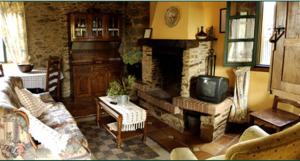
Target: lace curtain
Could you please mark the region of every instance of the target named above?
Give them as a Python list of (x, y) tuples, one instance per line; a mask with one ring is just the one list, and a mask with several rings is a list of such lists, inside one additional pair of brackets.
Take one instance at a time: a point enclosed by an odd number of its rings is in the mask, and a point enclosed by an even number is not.
[(29, 63), (28, 50), (27, 46), (27, 42), (26, 23), (25, 18), (24, 3), (22, 2), (0, 2), (0, 35), (3, 39), (6, 46), (6, 52), (7, 50), (9, 60), (13, 61), (13, 62), (21, 64), (22, 63)]
[(248, 96), (250, 77), (250, 67), (238, 67), (234, 72), (236, 76), (235, 87), (234, 91), (233, 104), (230, 113), (229, 118), (229, 122), (242, 123), (244, 123), (248, 121), (247, 116), (248, 108), (247, 110), (248, 104)]

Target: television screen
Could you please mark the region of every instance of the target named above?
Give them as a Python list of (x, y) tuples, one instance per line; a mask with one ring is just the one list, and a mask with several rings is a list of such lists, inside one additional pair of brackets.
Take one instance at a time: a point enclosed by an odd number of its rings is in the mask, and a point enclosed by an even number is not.
[(228, 79), (223, 77), (211, 76), (198, 76), (196, 84), (196, 97), (200, 100), (201, 100), (213, 103), (219, 103), (223, 101), (226, 97), (226, 95), (228, 87)]
[(215, 81), (205, 79), (201, 79), (201, 81), (202, 87), (198, 90), (201, 90), (201, 94), (202, 93), (209, 97), (214, 97), (215, 95), (216, 88), (217, 84)]

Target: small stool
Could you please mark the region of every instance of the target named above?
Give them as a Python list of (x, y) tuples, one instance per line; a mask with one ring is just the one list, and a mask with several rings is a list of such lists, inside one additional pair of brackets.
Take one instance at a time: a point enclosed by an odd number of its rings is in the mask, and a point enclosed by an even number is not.
[(278, 109), (278, 102), (287, 103), (295, 106), (300, 108), (300, 104), (297, 104), (299, 103), (293, 101), (280, 98), (277, 96), (275, 96), (272, 109), (268, 109), (254, 112), (250, 113), (250, 123), (255, 124), (263, 125), (272, 127), (273, 128), (278, 132), (284, 129), (285, 128), (290, 126), (300, 121), (299, 115), (298, 117), (297, 115)]

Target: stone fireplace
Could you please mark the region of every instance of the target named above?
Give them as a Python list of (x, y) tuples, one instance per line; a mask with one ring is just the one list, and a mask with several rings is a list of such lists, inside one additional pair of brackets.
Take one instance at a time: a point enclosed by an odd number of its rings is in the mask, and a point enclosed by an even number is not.
[[(143, 83), (151, 87), (158, 87), (167, 88), (174, 87), (179, 88), (176, 96), (188, 97), (190, 96), (190, 82), (191, 78), (202, 74), (206, 74), (206, 59), (208, 55), (211, 43), (211, 41), (184, 40), (183, 40), (153, 40), (149, 42), (144, 42), (143, 48), (142, 69), (142, 79)], [(171, 92), (170, 94), (175, 98), (175, 95)], [(160, 68), (164, 66), (167, 68)], [(170, 78), (171, 80), (164, 80)], [(173, 79), (177, 79), (172, 82)]]
[[(139, 42), (143, 49), (142, 66), (142, 82), (137, 84), (139, 103), (142, 106), (148, 109), (148, 113), (159, 119), (174, 128), (182, 132), (191, 126), (187, 125), (187, 121), (195, 120), (199, 122), (191, 122), (199, 128), (193, 131), (197, 132), (204, 126), (214, 124), (219, 124), (220, 121), (216, 122), (214, 121), (217, 116), (219, 120), (225, 121), (219, 118), (221, 109), (220, 107), (204, 108), (204, 106), (209, 106), (204, 103), (190, 97), (191, 78), (206, 74), (207, 64), (206, 66), (206, 61), (211, 45), (211, 41), (185, 40), (173, 40), (151, 39), (140, 39)], [(209, 134), (207, 141), (208, 140), (212, 140), (215, 136)], [(225, 113), (229, 112), (229, 108), (224, 108)], [(201, 135), (207, 136), (203, 131)], [(215, 131), (210, 128), (209, 131)]]

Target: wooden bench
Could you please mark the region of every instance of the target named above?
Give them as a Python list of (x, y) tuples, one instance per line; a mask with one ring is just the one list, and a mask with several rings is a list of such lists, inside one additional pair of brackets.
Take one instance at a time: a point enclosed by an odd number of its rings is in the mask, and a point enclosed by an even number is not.
[(278, 109), (278, 103), (280, 102), (290, 104), (298, 108), (300, 108), (300, 104), (294, 101), (289, 100), (281, 98), (280, 98), (277, 96), (275, 96), (272, 108), (270, 109), (263, 110), (250, 113), (250, 123), (259, 125), (263, 125), (274, 128), (276, 131), (277, 133), (285, 128), (290, 126), (300, 121), (300, 119), (299, 115), (298, 115), (291, 113)]

